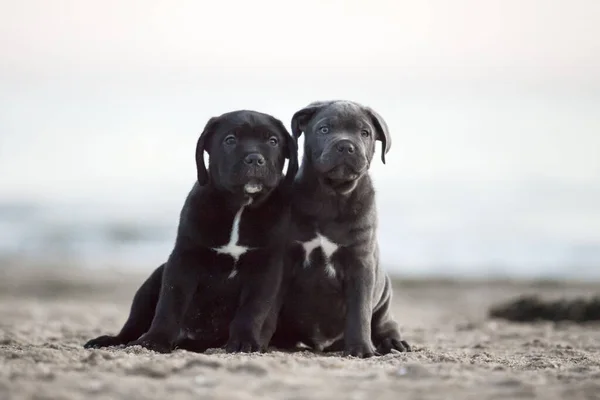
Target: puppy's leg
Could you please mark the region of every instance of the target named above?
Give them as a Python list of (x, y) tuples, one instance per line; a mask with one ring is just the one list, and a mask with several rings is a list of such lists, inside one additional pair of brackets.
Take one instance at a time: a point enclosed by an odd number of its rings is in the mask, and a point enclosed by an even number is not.
[(341, 254), (339, 258), (341, 265), (345, 267), (344, 288), (347, 306), (346, 321), (344, 333), (345, 355), (363, 358), (367, 358), (376, 355), (375, 349), (372, 343), (371, 338), (372, 298), (375, 278), (373, 262), (367, 257), (348, 251)]
[(263, 324), (260, 336), (260, 344), (262, 348), (266, 349), (268, 346), (273, 336), (277, 326), (277, 318), (279, 313), (281, 300), (277, 299), (276, 304), (272, 306)]
[(384, 354), (388, 354), (394, 349), (401, 352), (410, 352), (411, 348), (409, 344), (401, 338), (398, 327), (391, 314), (391, 310), (392, 288), (390, 280), (386, 275), (385, 287), (383, 293), (380, 307), (374, 312), (372, 320), (372, 331), (373, 341), (379, 353)]
[(155, 313), (156, 305), (158, 301), (164, 267), (164, 263), (154, 271), (141, 286), (135, 294), (130, 310), (129, 317), (120, 331), (116, 336), (104, 335), (88, 341), (83, 348), (98, 348), (122, 345), (138, 338), (149, 328)]
[(272, 309), (278, 307), (282, 278), (283, 258), (279, 251), (269, 249), (263, 254), (269, 261), (265, 267), (257, 271), (257, 265), (247, 265), (247, 281), (243, 286), (240, 298), (240, 303), (233, 320), (230, 325), (229, 339), (225, 347), (227, 352), (248, 352), (265, 351), (274, 332), (276, 325), (277, 310)]
[(163, 353), (171, 352), (175, 343), (179, 336), (181, 324), (184, 314), (198, 286), (199, 276), (199, 262), (202, 258), (202, 254), (192, 253), (183, 253), (176, 248), (171, 255), (165, 266), (162, 278), (162, 283), (154, 317), (148, 331), (135, 341), (129, 342), (128, 346), (139, 345), (148, 349)]

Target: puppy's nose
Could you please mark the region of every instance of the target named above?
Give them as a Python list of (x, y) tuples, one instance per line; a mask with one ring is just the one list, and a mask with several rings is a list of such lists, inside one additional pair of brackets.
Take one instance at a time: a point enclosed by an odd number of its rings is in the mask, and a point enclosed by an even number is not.
[(246, 164), (251, 165), (257, 165), (261, 166), (265, 164), (265, 160), (264, 158), (261, 154), (257, 153), (252, 153), (248, 155), (247, 155), (244, 160)]
[(347, 140), (342, 140), (336, 144), (336, 148), (338, 152), (351, 154), (355, 153), (356, 148), (355, 147), (353, 143)]

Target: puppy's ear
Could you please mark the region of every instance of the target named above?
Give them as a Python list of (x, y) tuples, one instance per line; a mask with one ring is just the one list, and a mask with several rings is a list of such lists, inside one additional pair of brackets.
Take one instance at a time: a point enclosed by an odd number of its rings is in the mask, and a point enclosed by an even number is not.
[(293, 115), (291, 123), (292, 131), (296, 143), (298, 139), (305, 130), (308, 123), (316, 113), (321, 109), (333, 103), (333, 101), (317, 101), (310, 104), (304, 108), (298, 111)]
[(366, 109), (368, 114), (369, 114), (376, 130), (375, 140), (378, 140), (382, 142), (381, 151), (381, 158), (383, 163), (385, 164), (385, 156), (391, 147), (391, 138), (387, 124), (383, 118), (377, 112), (372, 109), (367, 107)]
[(285, 127), (283, 123), (276, 118), (272, 117), (275, 124), (278, 127), (285, 138), (284, 156), (289, 160), (288, 167), (285, 178), (285, 184), (291, 184), (295, 178), (296, 174), (298, 170), (298, 150), (296, 141)]
[(197, 176), (198, 182), (202, 187), (208, 183), (209, 178), (204, 159), (204, 152), (207, 147), (208, 149), (210, 136), (213, 134), (217, 124), (218, 117), (212, 117), (207, 123), (197, 142), (195, 159), (196, 157)]

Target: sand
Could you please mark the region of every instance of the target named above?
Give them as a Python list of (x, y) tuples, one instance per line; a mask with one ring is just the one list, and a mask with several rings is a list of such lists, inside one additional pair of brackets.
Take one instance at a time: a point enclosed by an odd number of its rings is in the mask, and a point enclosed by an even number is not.
[(179, 350), (165, 356), (139, 348), (88, 350), (81, 348), (85, 341), (98, 335), (116, 332), (126, 318), (132, 295), (145, 276), (74, 270), (0, 268), (0, 399), (293, 399), (512, 399), (529, 398), (552, 399), (600, 399), (600, 327), (599, 323), (539, 322), (522, 324), (488, 318), (489, 305), (525, 294), (538, 294), (546, 298), (589, 296), (600, 292), (600, 283), (521, 282), (499, 281), (487, 282), (408, 280), (396, 282), (394, 296), (395, 313), (405, 338), (413, 345), (414, 353), (395, 354), (364, 360), (301, 352), (291, 354), (274, 351), (266, 354), (228, 355), (217, 349), (201, 355)]

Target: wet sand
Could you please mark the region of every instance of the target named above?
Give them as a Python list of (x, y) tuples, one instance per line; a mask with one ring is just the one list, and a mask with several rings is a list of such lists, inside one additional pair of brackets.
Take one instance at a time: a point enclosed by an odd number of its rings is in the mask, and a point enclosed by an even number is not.
[(414, 347), (414, 353), (389, 355), (364, 360), (301, 352), (291, 354), (274, 351), (264, 354), (230, 355), (216, 349), (205, 355), (178, 350), (166, 356), (139, 348), (90, 350), (82, 349), (83, 342), (100, 334), (115, 333), (126, 319), (133, 293), (146, 276), (75, 270), (60, 271), (58, 267), (43, 269), (0, 269), (0, 399), (266, 399), (270, 398), (287, 399), (501, 399), (535, 398), (544, 399), (600, 399), (600, 323), (546, 322), (520, 323), (489, 319), (488, 307), (523, 294), (536, 294), (548, 299), (600, 294), (600, 283), (412, 280), (395, 280), (394, 311), (405, 339)]

